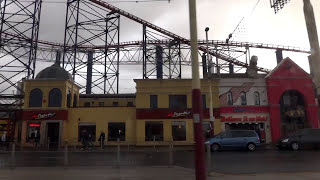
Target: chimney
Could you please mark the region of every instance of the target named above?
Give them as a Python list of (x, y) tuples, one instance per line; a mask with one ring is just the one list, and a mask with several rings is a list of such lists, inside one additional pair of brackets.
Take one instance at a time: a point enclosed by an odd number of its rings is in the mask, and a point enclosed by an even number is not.
[(89, 50), (88, 52), (87, 67), (87, 75), (86, 90), (86, 94), (91, 94), (92, 80), (92, 73), (93, 57), (94, 52), (93, 50)]
[(277, 64), (278, 64), (283, 60), (283, 56), (282, 51), (281, 49), (277, 49), (276, 52)]
[(234, 65), (230, 63), (229, 64), (229, 73), (232, 74), (234, 73)]
[[(202, 57), (202, 62), (203, 72), (203, 76), (204, 80), (206, 78), (208, 78), (207, 65), (207, 63), (206, 54), (203, 54)], [(209, 72), (210, 74), (210, 70), (209, 68)], [(210, 66), (209, 64), (208, 69)]]
[(161, 46), (157, 46), (156, 49), (156, 67), (157, 75), (157, 79), (163, 79), (163, 66), (162, 68), (163, 62), (163, 48)]

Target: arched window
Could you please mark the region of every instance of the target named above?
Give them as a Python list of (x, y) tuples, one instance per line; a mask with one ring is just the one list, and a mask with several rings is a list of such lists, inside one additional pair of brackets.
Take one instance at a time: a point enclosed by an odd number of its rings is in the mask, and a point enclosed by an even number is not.
[(57, 88), (52, 89), (49, 93), (49, 102), (48, 106), (51, 107), (61, 107), (62, 95), (61, 91)]
[(254, 92), (254, 101), (255, 105), (260, 105), (260, 97), (259, 92), (255, 91), (257, 92)]
[(77, 107), (77, 95), (78, 94), (74, 93), (73, 102), (73, 107)]
[(233, 93), (229, 92), (227, 94), (227, 104), (229, 105), (233, 105), (233, 99), (232, 94)]
[(37, 88), (32, 90), (31, 90), (29, 98), (29, 107), (42, 107), (42, 101), (43, 95), (41, 90)]
[(68, 90), (67, 99), (67, 107), (71, 107), (71, 92), (72, 91)]
[(241, 97), (240, 95), (241, 99), (241, 105), (247, 105), (246, 94), (245, 92), (241, 92)]

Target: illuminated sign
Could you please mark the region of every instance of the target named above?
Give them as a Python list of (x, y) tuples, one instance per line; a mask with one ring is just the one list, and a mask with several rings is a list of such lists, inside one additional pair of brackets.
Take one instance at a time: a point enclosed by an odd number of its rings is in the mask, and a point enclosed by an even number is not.
[(186, 111), (184, 112), (178, 112), (170, 113), (166, 116), (169, 117), (173, 118), (180, 117), (184, 117), (188, 116), (191, 112)]
[(34, 114), (31, 116), (32, 120), (46, 119), (54, 117), (56, 114), (57, 113), (47, 113), (43, 114), (39, 113), (40, 114)]
[(267, 117), (265, 116), (252, 116), (254, 117), (250, 116), (251, 117), (245, 116), (240, 117), (228, 116), (222, 116), (222, 117), (221, 121), (224, 122), (262, 122), (267, 121)]
[(29, 127), (40, 127), (40, 124), (29, 124)]

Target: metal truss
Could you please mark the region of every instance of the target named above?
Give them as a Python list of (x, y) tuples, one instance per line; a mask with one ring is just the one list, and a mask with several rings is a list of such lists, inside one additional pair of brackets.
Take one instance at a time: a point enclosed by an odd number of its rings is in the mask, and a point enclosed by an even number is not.
[[(21, 76), (27, 78), (27, 79), (34, 78), (34, 70), (36, 66), (37, 42), (38, 38), (41, 8), (42, 0), (27, 1), (11, 0), (0, 0), (1, 7), (0, 8), (1, 17), (0, 42), (0, 63), (1, 61), (0, 70), (0, 94), (11, 94), (13, 90), (22, 91), (14, 84), (21, 79)], [(3, 73), (7, 73), (4, 77)]]
[[(96, 93), (110, 93), (114, 94), (119, 92), (119, 58), (120, 60), (119, 51), (120, 51), (119, 47), (110, 47), (110, 45), (119, 44), (119, 31), (120, 15), (111, 11), (106, 10), (88, 0), (68, 0), (67, 5), (67, 12), (65, 30), (63, 65), (64, 68), (72, 74), (74, 80), (79, 83), (81, 88), (85, 87), (83, 82), (89, 83), (88, 89), (93, 87), (100, 91)], [(92, 50), (84, 47), (94, 46), (98, 46), (102, 47), (98, 51), (94, 51), (94, 58), (91, 62), (97, 65), (92, 67), (90, 77), (86, 73), (88, 62), (87, 53)], [(103, 88), (101, 88), (100, 84), (103, 84)], [(92, 92), (90, 90), (86, 92)]]
[(23, 78), (28, 79), (34, 79), (35, 74), (37, 47), (42, 0), (25, 1), (15, 0), (0, 0), (0, 17), (1, 21), (0, 28), (0, 119), (5, 119), (9, 122), (7, 128), (9, 141), (13, 140), (16, 118), (17, 113), (22, 106), (23, 90), (22, 86), (17, 83), (19, 81)]

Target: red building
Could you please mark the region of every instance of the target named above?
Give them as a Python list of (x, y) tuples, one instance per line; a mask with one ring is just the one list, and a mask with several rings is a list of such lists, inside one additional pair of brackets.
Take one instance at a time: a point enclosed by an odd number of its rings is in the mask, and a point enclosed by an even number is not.
[(270, 72), (266, 78), (267, 86), (270, 117), (271, 133), (273, 142), (277, 141), (281, 136), (290, 134), (299, 129), (306, 128), (319, 128), (318, 111), (318, 107), (315, 95), (315, 90), (311, 76), (296, 64), (289, 58), (286, 59), (282, 60), (274, 70)]

